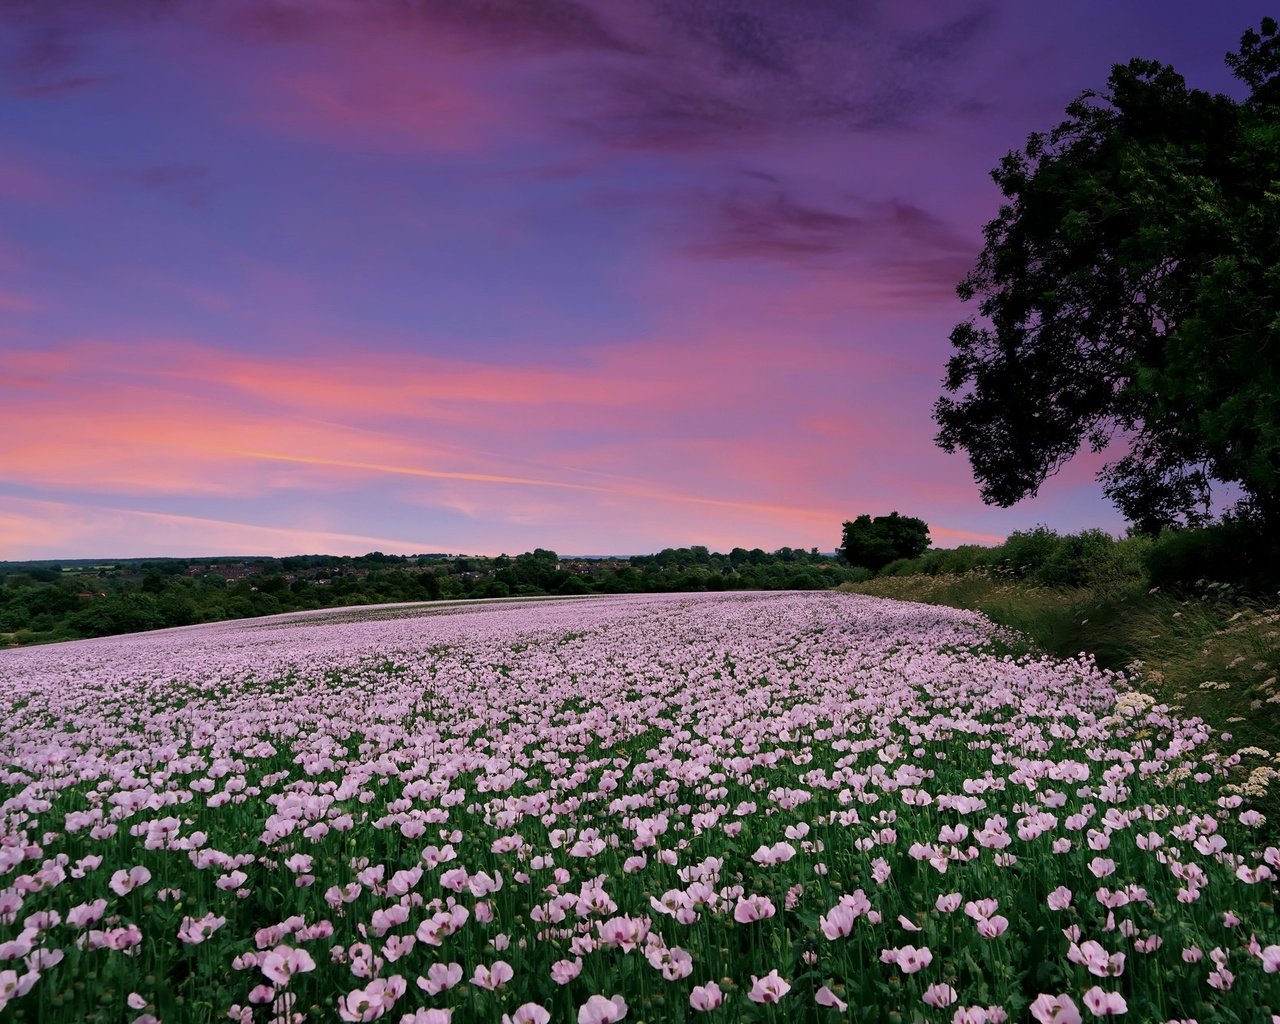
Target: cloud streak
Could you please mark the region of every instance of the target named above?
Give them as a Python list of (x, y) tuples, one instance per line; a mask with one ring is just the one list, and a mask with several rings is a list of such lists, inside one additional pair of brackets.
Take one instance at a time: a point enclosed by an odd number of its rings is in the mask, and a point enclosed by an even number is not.
[(670, 493), (651, 488), (618, 486), (500, 475), (487, 473), (434, 470), (420, 467), (343, 460), (314, 456), (302, 456), (273, 452), (233, 450), (230, 454), (271, 462), (353, 469), (372, 473), (435, 479), (576, 491), (676, 504), (708, 506), (777, 516), (796, 521), (817, 519), (825, 522), (829, 518), (824, 512), (804, 508), (727, 500), (694, 495)]
[[(595, 366), (557, 372), (435, 360), (372, 358), (362, 365), (314, 362), (290, 382), (290, 363), (272, 357), (229, 357), (194, 344), (154, 346), (148, 359), (137, 358), (145, 349), (98, 342), (17, 354), (3, 398), (24, 429), (0, 439), (0, 474), (13, 485), (89, 495), (145, 496), (155, 502), (196, 497), (221, 503), (258, 500), (269, 494), (289, 503), (360, 494), (362, 503), (404, 481), (389, 507), (417, 506), (455, 512), (478, 522), (525, 523), (531, 530), (576, 516), (607, 522), (619, 512), (653, 524), (678, 520), (690, 535), (757, 531), (794, 540), (831, 532), (847, 502), (824, 482), (822, 463), (845, 450), (844, 438), (814, 439), (802, 454), (771, 436), (777, 426), (733, 411), (757, 407), (769, 398), (751, 375), (723, 373), (726, 388), (717, 398), (697, 371), (675, 378), (643, 373), (652, 343), (606, 351)], [(659, 415), (675, 420), (671, 442), (635, 437), (635, 424)], [(702, 354), (709, 368), (728, 363), (737, 355), (731, 340)], [(777, 363), (805, 362), (802, 352), (777, 353)], [(77, 419), (64, 416), (67, 401), (80, 410)], [(665, 390), (644, 388), (646, 379), (665, 383)], [(567, 411), (574, 410), (573, 430), (565, 433)]]
[[(94, 551), (104, 557), (166, 556), (181, 550), (190, 555), (315, 553), (360, 554), (375, 550), (415, 553), (438, 550), (425, 540), (377, 537), (333, 531), (255, 524), (113, 506), (0, 496), (0, 560), (17, 560), (68, 547)], [(200, 537), (193, 547), (192, 536)]]

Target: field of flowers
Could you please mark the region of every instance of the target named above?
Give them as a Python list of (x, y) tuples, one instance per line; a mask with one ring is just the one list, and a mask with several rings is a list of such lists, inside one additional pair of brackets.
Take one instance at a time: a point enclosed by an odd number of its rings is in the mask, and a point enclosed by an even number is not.
[(0, 652), (0, 1019), (55, 1022), (374, 1021), (518, 1024), (695, 1021), (1075, 1022), (1116, 1015), (1127, 1021), (1275, 1022), (1280, 1011), (1280, 936), (1274, 902), (1280, 850), (1265, 844), (1262, 817), (1220, 789), (1232, 760), (1200, 720), (1181, 721), (1089, 663), (1007, 658), (995, 628), (974, 613), (835, 593), (651, 596), (263, 620)]

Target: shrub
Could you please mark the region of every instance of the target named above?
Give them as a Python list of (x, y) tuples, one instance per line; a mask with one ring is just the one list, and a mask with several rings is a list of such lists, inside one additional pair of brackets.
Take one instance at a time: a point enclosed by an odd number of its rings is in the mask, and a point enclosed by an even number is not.
[(929, 575), (962, 574), (991, 563), (1000, 549), (973, 545), (963, 545), (953, 549), (946, 549), (927, 553), (919, 559), (921, 571)]
[(1262, 591), (1274, 590), (1280, 578), (1280, 542), (1264, 533), (1250, 520), (1239, 518), (1229, 518), (1220, 523), (1202, 528), (1165, 531), (1152, 545), (1146, 555), (1145, 563), (1152, 586), (1186, 588), (1201, 582), (1215, 582), (1231, 584), (1247, 590)]
[(1058, 549), (1063, 540), (1056, 532), (1043, 525), (1039, 525), (1031, 530), (1012, 532), (1002, 546), (996, 549), (1000, 563), (1014, 575), (1023, 578), (1037, 574)]
[(1136, 588), (1146, 589), (1149, 585), (1146, 567), (1146, 555), (1152, 544), (1151, 538), (1144, 536), (1134, 536), (1113, 541), (1106, 557), (1095, 566), (1088, 584), (1103, 592)]
[(1112, 549), (1116, 543), (1109, 535), (1099, 529), (1091, 529), (1062, 538), (1034, 575), (1039, 581), (1051, 586), (1082, 587), (1092, 586), (1100, 577), (1107, 575), (1106, 570), (1113, 559)]

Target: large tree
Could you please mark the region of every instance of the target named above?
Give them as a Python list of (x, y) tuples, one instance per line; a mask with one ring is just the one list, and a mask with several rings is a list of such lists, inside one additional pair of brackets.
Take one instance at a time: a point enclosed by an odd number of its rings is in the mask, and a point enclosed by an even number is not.
[(1105, 490), (1129, 520), (1146, 532), (1208, 517), (1214, 484), (1231, 484), (1246, 510), (1270, 527), (1280, 526), (1280, 44), (1274, 19), (1247, 33), (1226, 63), (1250, 91), (1243, 101), (1190, 88), (1173, 68), (1144, 59), (1113, 67), (1105, 92), (1087, 91), (1067, 107), (1067, 119), (1050, 132), (1034, 134), (991, 173), (1006, 200), (985, 229), (985, 245), (976, 265), (956, 289), (962, 301), (977, 300), (977, 315), (954, 328), (944, 396), (934, 408), (942, 448), (967, 451), (984, 500), (1005, 507), (1036, 493), (1041, 483), (1086, 445), (1097, 453), (1110, 445), (1118, 454), (1099, 474)]

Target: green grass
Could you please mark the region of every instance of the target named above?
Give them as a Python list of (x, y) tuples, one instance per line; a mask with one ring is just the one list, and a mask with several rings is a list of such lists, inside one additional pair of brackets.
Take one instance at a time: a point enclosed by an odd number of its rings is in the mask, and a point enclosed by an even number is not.
[(1014, 578), (995, 569), (980, 568), (961, 574), (884, 577), (839, 587), (842, 591), (976, 610), (1025, 636), (1029, 648), (1060, 657), (1091, 653), (1100, 667), (1123, 671), (1135, 687), (1186, 716), (1197, 716), (1231, 736), (1224, 752), (1254, 748), (1267, 754), (1245, 753), (1240, 768), (1240, 786), (1275, 823), (1280, 825), (1280, 776), (1272, 783), (1268, 776), (1280, 767), (1280, 609), (1239, 595), (1228, 587), (1211, 584), (1195, 595), (1166, 594), (1130, 584), (1088, 588), (1049, 587), (1030, 580)]

